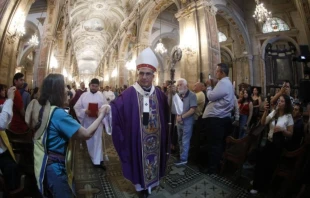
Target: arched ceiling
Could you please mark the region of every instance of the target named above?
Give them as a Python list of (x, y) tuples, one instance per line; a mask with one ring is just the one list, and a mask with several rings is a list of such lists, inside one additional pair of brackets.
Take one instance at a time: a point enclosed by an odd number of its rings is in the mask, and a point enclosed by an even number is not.
[(113, 38), (122, 22), (127, 16), (133, 6), (136, 2), (136, 0), (79, 0), (75, 1), (71, 0), (72, 5), (69, 10), (70, 14), (70, 21), (73, 44), (78, 66), (81, 73), (87, 70), (91, 73), (94, 73), (102, 58), (103, 54), (110, 42)]
[[(70, 22), (73, 45), (79, 70), (82, 74), (86, 71), (90, 73), (95, 73), (97, 67), (102, 59), (103, 54), (116, 34), (123, 21), (127, 19), (133, 8), (140, 0), (70, 0), (69, 6)], [(246, 45), (246, 39), (240, 30), (239, 24), (226, 12), (219, 8), (218, 14), (222, 16), (236, 31), (239, 36), (241, 45)], [(164, 15), (161, 16), (161, 33), (172, 32), (174, 31), (166, 29), (171, 23), (166, 17), (170, 15), (168, 14), (177, 11), (176, 6), (166, 10)], [(157, 20), (153, 28), (152, 35), (152, 40), (155, 40), (159, 38), (159, 21)], [(242, 8), (246, 0), (230, 0)], [(273, 4), (281, 2), (285, 2), (290, 0), (273, 0)], [(255, 1), (250, 3), (255, 5)], [(222, 0), (225, 1), (231, 2), (228, 0)], [(176, 25), (175, 29), (178, 29)]]

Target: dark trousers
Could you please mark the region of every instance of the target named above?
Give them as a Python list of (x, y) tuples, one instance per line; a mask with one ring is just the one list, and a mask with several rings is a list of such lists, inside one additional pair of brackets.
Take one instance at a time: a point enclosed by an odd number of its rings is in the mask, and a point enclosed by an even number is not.
[(177, 130), (176, 131), (175, 120), (176, 119), (175, 114), (171, 114), (171, 127), (170, 131), (171, 129), (170, 133), (171, 139), (171, 144), (174, 146), (176, 146), (178, 141)]
[(2, 172), (3, 176), (5, 180), (6, 186), (10, 192), (11, 191), (17, 189), (20, 185), (20, 177), (17, 165), (15, 161), (13, 159), (8, 150), (1, 154), (0, 155), (0, 168)]
[(282, 151), (282, 147), (277, 145), (273, 142), (267, 141), (266, 145), (265, 145), (259, 153), (257, 157), (257, 160), (255, 168), (253, 184), (253, 188), (260, 191), (265, 189), (264, 188), (268, 185), (269, 185), (273, 173), (281, 157)]
[(223, 144), (225, 140), (225, 139), (230, 132), (230, 130), (232, 126), (230, 117), (221, 118), (211, 117), (206, 119), (207, 140), (208, 162), (208, 173), (216, 173), (217, 171), (218, 166), (219, 166), (222, 154), (223, 153), (225, 144)]
[(200, 152), (201, 135), (203, 127), (202, 122), (202, 116), (199, 116), (197, 120), (195, 120), (195, 122), (193, 126), (193, 130), (192, 134), (190, 150), (190, 157), (193, 157), (194, 161), (195, 161), (199, 163), (200, 158), (201, 159), (200, 155), (199, 151)]

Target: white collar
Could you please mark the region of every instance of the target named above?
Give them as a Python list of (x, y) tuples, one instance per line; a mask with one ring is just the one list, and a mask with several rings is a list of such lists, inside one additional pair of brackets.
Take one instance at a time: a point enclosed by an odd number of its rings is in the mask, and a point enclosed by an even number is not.
[(150, 91), (151, 92), (144, 91), (140, 85), (136, 82), (133, 86), (136, 90), (138, 92), (142, 95), (143, 95), (143, 112), (145, 113), (149, 113), (150, 111), (150, 109), (149, 96), (153, 94), (155, 90), (154, 86), (152, 84), (152, 87)]
[(136, 90), (138, 92), (145, 97), (150, 97), (148, 96), (152, 95), (155, 90), (154, 86), (152, 84), (152, 87), (150, 91), (151, 92), (144, 91), (140, 85), (136, 82), (133, 86)]

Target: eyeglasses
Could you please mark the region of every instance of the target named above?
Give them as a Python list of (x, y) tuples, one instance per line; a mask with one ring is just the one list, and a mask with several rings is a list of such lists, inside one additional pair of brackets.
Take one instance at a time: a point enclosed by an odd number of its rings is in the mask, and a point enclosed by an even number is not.
[(148, 77), (149, 77), (153, 75), (153, 73), (151, 72), (139, 72), (139, 76), (143, 77), (145, 74), (147, 78)]

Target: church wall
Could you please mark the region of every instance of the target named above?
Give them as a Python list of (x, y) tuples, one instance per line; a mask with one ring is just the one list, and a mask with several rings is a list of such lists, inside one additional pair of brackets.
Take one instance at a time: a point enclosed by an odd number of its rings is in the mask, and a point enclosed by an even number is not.
[(4, 0), (0, 1), (0, 35), (1, 41), (0, 43), (4, 42), (2, 41), (4, 37), (3, 38), (4, 33), (5, 35), (6, 27), (10, 18), (10, 14), (12, 11), (16, 2), (16, 1), (15, 1)]
[[(124, 67), (127, 61), (126, 56), (128, 52), (128, 43), (133, 42), (138, 52), (151, 45), (153, 40), (150, 40), (152, 27), (160, 10), (163, 10), (172, 3), (177, 3), (178, 9), (185, 8), (190, 12), (189, 17), (180, 18), (180, 36), (185, 33), (185, 29), (191, 26), (194, 28), (194, 36), (189, 38), (181, 39), (181, 44), (185, 39), (195, 42), (200, 43), (200, 49), (196, 46), (196, 54), (187, 54), (183, 52), (183, 58), (175, 76), (184, 77), (189, 81), (190, 86), (199, 80), (200, 73), (203, 72), (203, 82), (207, 79), (209, 72), (213, 77), (216, 64), (220, 62), (220, 51), (218, 42), (214, 32), (218, 26), (221, 31), (226, 30), (231, 40), (221, 45), (230, 49), (233, 54), (234, 80), (237, 85), (243, 82), (249, 83), (255, 86), (265, 87), (265, 76), (263, 52), (264, 44), (267, 40), (285, 35), (296, 41), (300, 45), (309, 45), (307, 32), (310, 27), (304, 22), (306, 13), (301, 13), (302, 6), (295, 8), (291, 6), (287, 12), (286, 8), (289, 6), (270, 3), (268, 9), (272, 11), (273, 15), (283, 19), (290, 25), (293, 31), (267, 34), (262, 34), (259, 26), (254, 21), (252, 17), (255, 6), (255, 2), (249, 1), (242, 1), (244, 4), (240, 5), (240, 0), (227, 4), (226, 0), (220, 1), (196, 1), (198, 8), (198, 21), (196, 21), (196, 16), (193, 7), (189, 6), (193, 1), (185, 1), (186, 3), (162, 0), (157, 2), (157, 6), (152, 2), (145, 2), (141, 3), (141, 9), (140, 18), (135, 17), (132, 13), (137, 11), (136, 9), (128, 10), (126, 14), (131, 16), (131, 21), (126, 31), (121, 31), (119, 40), (116, 45), (121, 45), (121, 51), (114, 55), (110, 54), (106, 63), (98, 64), (102, 66), (101, 72), (104, 79), (107, 75), (110, 77), (107, 83), (120, 86), (129, 83), (128, 79), (134, 83), (136, 76), (135, 72), (129, 71)], [(66, 68), (67, 72), (73, 75), (78, 75), (78, 69), (72, 43), (68, 13), (66, 2), (59, 3), (58, 1), (48, 1), (48, 7), (46, 23), (44, 25), (44, 33), (41, 40), (42, 44), (36, 51), (40, 58), (35, 69), (37, 75), (34, 79), (38, 85), (50, 71), (50, 57), (54, 52), (57, 57), (59, 64), (57, 72), (62, 73), (62, 69)], [(9, 27), (17, 8), (28, 12), (33, 0), (21, 1), (7, 1), (3, 0), (0, 5), (0, 73), (1, 71), (0, 83), (11, 84), (13, 74), (14, 76), (17, 59), (18, 40), (11, 39), (14, 32)], [(229, 21), (230, 25), (224, 28), (217, 24), (210, 12), (210, 2), (217, 3), (225, 7), (222, 11), (231, 16)], [(165, 58), (162, 59), (162, 67), (159, 71), (158, 76), (158, 81), (161, 82), (169, 78), (169, 61)], [(111, 73), (116, 65), (118, 68), (118, 74), (117, 78), (111, 79)], [(130, 29), (134, 22), (138, 22), (138, 27)], [(63, 24), (59, 25), (60, 19), (63, 15)], [(249, 35), (249, 42), (243, 33), (244, 32)], [(198, 38), (198, 23), (200, 30), (200, 38)], [(238, 24), (234, 27), (230, 24)], [(136, 40), (134, 37), (140, 37)], [(111, 46), (116, 46), (115, 43)]]
[(308, 42), (306, 33), (305, 29), (307, 28), (302, 22), (300, 14), (296, 11), (292, 12), (291, 11), (290, 15), (293, 21), (293, 23), (295, 27), (298, 31), (298, 35), (297, 42), (301, 45), (308, 45)]
[[(16, 35), (16, 27), (14, 27), (15, 21), (20, 20), (24, 20), (22, 13), (27, 14), (34, 0), (26, 0), (24, 1), (12, 1), (7, 5), (7, 9), (4, 13), (3, 18), (0, 25), (2, 36), (0, 44), (0, 72), (1, 74), (0, 79), (0, 83), (6, 84), (8, 85), (12, 85), (12, 79), (15, 72), (15, 68), (17, 65), (17, 52), (19, 39)], [(6, 22), (6, 25), (2, 24)], [(8, 20), (3, 20), (6, 18)]]

